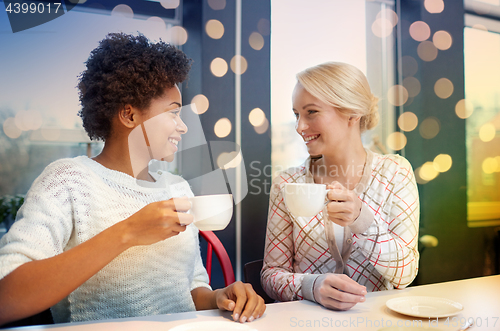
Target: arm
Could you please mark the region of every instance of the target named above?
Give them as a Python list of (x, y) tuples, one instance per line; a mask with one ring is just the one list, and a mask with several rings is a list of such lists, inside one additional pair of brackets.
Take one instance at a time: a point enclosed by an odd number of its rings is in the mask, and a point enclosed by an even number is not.
[[(272, 297), (281, 301), (286, 301), (304, 299), (317, 302), (327, 308), (342, 310), (346, 310), (365, 300), (366, 288), (345, 275), (328, 273), (322, 274), (303, 274), (294, 272), (292, 263), (295, 252), (293, 237), (293, 229), (294, 223), (288, 213), (278, 184), (274, 184), (271, 192), (264, 262), (262, 273), (262, 283), (267, 293)], [(309, 253), (308, 258), (319, 259), (323, 254), (315, 248), (318, 256), (313, 256)], [(319, 232), (323, 231), (322, 224), (317, 224)], [(311, 267), (318, 271), (311, 260)], [(327, 250), (326, 254), (331, 254)]]
[(368, 203), (364, 201), (360, 216), (350, 227), (354, 235), (355, 243), (361, 250), (363, 254), (381, 275), (391, 282), (395, 288), (404, 288), (412, 282), (417, 273), (419, 256), (418, 252), (419, 202), (417, 187), (411, 166), (405, 158), (397, 158), (399, 165), (396, 173), (393, 173), (385, 187), (389, 190), (389, 194), (381, 207), (382, 211), (387, 210), (383, 217), (380, 211), (376, 212)]
[(0, 280), (0, 324), (26, 317), (47, 309), (61, 300), (99, 271), (121, 253), (132, 246), (147, 245), (163, 240), (184, 231), (186, 227), (178, 223), (189, 224), (192, 220), (192, 215), (175, 212), (188, 210), (190, 206), (189, 201), (182, 199), (176, 199), (174, 205), (174, 200), (156, 202), (148, 205), (130, 217), (103, 231), (87, 241), (73, 248), (55, 256), (40, 260), (27, 262), (18, 267)]
[[(301, 274), (294, 272), (293, 267), (294, 254), (293, 229), (294, 224), (285, 205), (282, 193), (280, 190), (280, 183), (282, 180), (279, 175), (273, 182), (270, 194), (268, 218), (263, 268), (261, 274), (261, 281), (264, 289), (270, 297), (279, 301), (287, 301), (307, 299), (314, 300), (312, 292), (312, 285), (317, 275)], [(305, 287), (303, 287), (305, 281)]]

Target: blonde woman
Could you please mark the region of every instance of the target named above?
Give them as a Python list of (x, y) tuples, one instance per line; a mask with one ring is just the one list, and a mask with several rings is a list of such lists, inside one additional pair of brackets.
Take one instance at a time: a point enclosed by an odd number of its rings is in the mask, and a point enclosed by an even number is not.
[[(360, 70), (349, 64), (331, 62), (312, 67), (297, 74), (297, 83), (293, 93), (293, 111), (296, 117), (296, 131), (304, 140), (310, 155), (303, 165), (283, 171), (275, 178), (271, 189), (264, 263), (261, 275), (263, 287), (272, 298), (281, 301), (300, 300), (305, 299), (317, 302), (330, 309), (347, 310), (364, 301), (366, 292), (407, 287), (417, 275), (419, 257), (417, 247), (419, 220), (419, 199), (412, 168), (408, 161), (399, 155), (381, 155), (364, 148), (361, 139), (361, 133), (374, 127), (378, 123), (377, 99), (371, 92), (367, 79)], [(283, 199), (283, 192), (285, 183), (312, 183), (327, 184), (329, 189), (325, 209), (313, 217), (295, 217), (288, 209)]]

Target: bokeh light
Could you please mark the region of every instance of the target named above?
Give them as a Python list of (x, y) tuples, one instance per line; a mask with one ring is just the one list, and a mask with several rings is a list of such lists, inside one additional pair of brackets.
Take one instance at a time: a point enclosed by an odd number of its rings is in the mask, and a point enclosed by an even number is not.
[(436, 48), (440, 50), (445, 50), (449, 49), (452, 45), (452, 37), (447, 31), (441, 30), (434, 33), (433, 38), (433, 43)]
[(398, 126), (399, 126), (401, 130), (408, 132), (412, 131), (417, 127), (418, 123), (418, 119), (416, 115), (412, 112), (403, 112), (398, 119)]
[(254, 129), (257, 132), (255, 133), (261, 134), (265, 133), (268, 130), (269, 126), (269, 122), (267, 118), (265, 118), (263, 123), (259, 126), (255, 126)]
[(230, 153), (222, 152), (217, 158), (217, 164), (219, 168), (224, 169), (235, 168), (241, 163), (242, 159), (241, 153), (235, 151)]
[(413, 23), (412, 23), (409, 29), (410, 35), (413, 39), (420, 42), (426, 40), (430, 37), (431, 32), (430, 28), (427, 23), (426, 23), (422, 21), (417, 21)]
[(414, 170), (415, 179), (418, 184), (424, 184), (428, 183), (428, 181), (421, 178), (420, 173), (421, 167), (419, 167)]
[(415, 75), (418, 71), (418, 64), (415, 58), (407, 55), (401, 58), (401, 65), (403, 72), (403, 76), (406, 77)]
[(226, 0), (208, 0), (208, 5), (212, 8), (210, 9), (217, 10), (222, 10), (225, 8), (226, 4)]
[(407, 138), (406, 137), (403, 133), (399, 132), (392, 132), (387, 138), (386, 143), (389, 148), (394, 150), (397, 151), (402, 149), (406, 146), (407, 142)]
[(481, 24), (474, 24), (472, 27), (472, 28), (485, 31), (488, 31), (487, 27)]
[(442, 79), (437, 80), (434, 86), (434, 90), (437, 96), (442, 99), (445, 99), (449, 97), (453, 94), (454, 88), (453, 84), (449, 79), (445, 78), (440, 78)]
[(180, 45), (184, 45), (187, 41), (188, 37), (188, 33), (187, 32), (182, 26), (174, 26), (167, 30), (170, 36), (170, 40), (172, 44), (180, 46)]
[[(199, 94), (194, 97), (193, 98), (191, 101), (192, 104), (195, 104), (196, 108), (196, 114), (202, 114), (206, 112), (208, 110), (209, 106), (209, 102), (208, 98), (204, 95), (203, 94)], [(193, 111), (195, 110), (192, 107)]]
[(249, 114), (249, 120), (251, 124), (255, 127), (262, 125), (265, 122), (266, 118), (265, 113), (259, 108), (254, 108)]
[(214, 127), (214, 131), (217, 137), (222, 138), (226, 137), (230, 134), (232, 129), (232, 125), (230, 120), (226, 118), (220, 118), (216, 123)]
[(419, 175), (422, 179), (426, 181), (430, 181), (436, 178), (439, 174), (439, 173), (434, 167), (434, 163), (432, 162), (426, 162), (421, 166), (419, 171)]
[(420, 92), (421, 90), (421, 86), (420, 82), (417, 78), (410, 76), (411, 77), (406, 77), (403, 81), (403, 85), (407, 90), (409, 97), (413, 97), (417, 96)]
[(482, 169), (484, 173), (489, 174), (496, 172), (500, 165), (498, 164), (498, 160), (495, 158), (489, 157), (482, 161)]
[(438, 119), (434, 117), (429, 117), (424, 120), (420, 123), (419, 131), (421, 135), (424, 139), (431, 139), (435, 137), (436, 137), (440, 130), (440, 123)]
[(384, 9), (377, 13), (376, 18), (377, 19), (387, 19), (391, 24), (391, 29), (397, 25), (398, 21), (398, 16), (395, 11), (392, 10), (387, 8), (388, 9)]
[[(230, 64), (231, 70), (236, 74), (240, 75), (244, 73), (247, 70), (248, 66), (247, 61), (244, 56), (238, 55), (236, 55), (231, 59)], [(238, 58), (240, 61), (240, 66), (238, 69), (237, 65), (237, 62)]]
[(17, 138), (22, 134), (22, 130), (17, 126), (15, 122), (15, 118), (11, 117), (9, 117), (4, 121), (3, 126), (3, 130), (6, 136), (12, 139), (16, 139)]
[(37, 110), (23, 110), (25, 111), (20, 111), (16, 114), (15, 119), (15, 123), (17, 127), (23, 131), (36, 130), (42, 126), (43, 122), (41, 113)]
[(214, 19), (207, 21), (207, 22), (205, 26), (205, 30), (208, 36), (213, 39), (220, 39), (224, 34), (224, 26), (220, 21)]
[(119, 16), (129, 18), (133, 18), (134, 14), (134, 13), (131, 7), (127, 5), (123, 4), (119, 4), (113, 8), (111, 12), (111, 16)]
[(424, 6), (427, 11), (432, 14), (441, 13), (444, 9), (444, 1), (442, 0), (425, 0), (424, 2)]
[(439, 154), (434, 158), (433, 165), (434, 167), (437, 171), (442, 173), (447, 171), (451, 168), (452, 164), (452, 159), (450, 155), (446, 154)]
[(483, 125), (482, 125), (479, 131), (479, 136), (480, 140), (484, 142), (488, 142), (494, 139), (496, 134), (496, 130), (495, 126), (491, 123), (487, 123)]
[(180, 0), (160, 0), (160, 4), (161, 4), (163, 8), (168, 9), (174, 9), (180, 6)]
[(266, 36), (270, 35), (271, 29), (271, 24), (269, 20), (264, 18), (261, 18), (257, 24), (257, 29), (260, 34), (264, 36)]
[(45, 140), (50, 141), (55, 141), (59, 139), (61, 132), (59, 128), (53, 127), (42, 127), (40, 130), (42, 136)]
[(225, 75), (228, 71), (228, 67), (227, 63), (224, 59), (220, 58), (215, 58), (211, 63), (210, 68), (213, 75), (217, 77), (221, 77)]
[(471, 116), (474, 110), (474, 107), (472, 103), (466, 99), (461, 99), (463, 100), (458, 101), (455, 107), (455, 112), (458, 117), (462, 119), (465, 119)]
[(434, 42), (427, 41), (423, 41), (418, 45), (417, 49), (417, 53), (420, 58), (424, 61), (428, 62), (432, 61), (436, 58), (438, 54), (438, 50), (433, 43)]
[(37, 110), (31, 110), (29, 111), (30, 115), (29, 115), (31, 118), (31, 130), (38, 130), (43, 124), (43, 120), (41, 112)]
[(404, 86), (400, 85), (395, 85), (391, 87), (390, 87), (388, 91), (388, 102), (395, 106), (400, 106), (404, 104), (407, 101), (408, 97), (408, 92)]
[(28, 131), (30, 130), (32, 125), (29, 111), (21, 110), (23, 111), (18, 111), (15, 116), (15, 125), (20, 129), (23, 131)]
[(390, 20), (385, 18), (377, 18), (373, 23), (371, 27), (371, 29), (374, 35), (380, 38), (385, 38), (392, 34), (393, 28), (393, 26)]
[(160, 30), (166, 30), (166, 25), (165, 21), (161, 18), (156, 16), (151, 16), (153, 17), (149, 17), (146, 21), (150, 22), (155, 25), (153, 25), (155, 29)]
[(252, 48), (256, 50), (260, 50), (263, 48), (264, 44), (264, 40), (263, 36), (260, 33), (256, 32), (252, 32), (249, 38), (249, 43)]

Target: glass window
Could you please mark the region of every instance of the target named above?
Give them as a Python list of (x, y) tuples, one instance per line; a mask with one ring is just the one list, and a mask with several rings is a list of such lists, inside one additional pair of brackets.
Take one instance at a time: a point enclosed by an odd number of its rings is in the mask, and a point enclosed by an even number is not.
[(472, 227), (500, 225), (500, 61), (500, 30), (494, 31), (500, 25), (498, 21), (486, 19), (471, 15), (466, 15), (466, 27), (464, 33), (465, 90), (466, 100), (464, 107), (457, 107), (457, 111), (465, 111), (461, 116), (466, 117), (467, 175), (468, 217), (468, 225)]
[(90, 53), (109, 32), (122, 32), (135, 34), (139, 31), (152, 40), (172, 40), (171, 27), (180, 23), (171, 10), (165, 12), (172, 14), (173, 19), (154, 17), (140, 9), (147, 9), (154, 5), (161, 7), (159, 3), (152, 3), (140, 6), (140, 2), (128, 6), (122, 5), (112, 8), (96, 8), (92, 7), (76, 8), (56, 19), (28, 30), (12, 33), (6, 11), (0, 11), (0, 32), (2, 30), (0, 54), (0, 70), (1, 74), (0, 87), (0, 151), (0, 196), (20, 194), (25, 194), (33, 181), (49, 163), (61, 158), (82, 155), (96, 155), (102, 147), (102, 143), (91, 143), (82, 127), (80, 118), (76, 115), (80, 108), (77, 86), (78, 76), (85, 68), (84, 64)]

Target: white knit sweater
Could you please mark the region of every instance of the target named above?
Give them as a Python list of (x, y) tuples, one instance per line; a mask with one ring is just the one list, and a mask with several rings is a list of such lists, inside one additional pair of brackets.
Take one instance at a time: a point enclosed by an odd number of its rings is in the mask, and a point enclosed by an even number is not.
[[(182, 196), (194, 196), (188, 184), (180, 177), (164, 172), (156, 183), (140, 181), (123, 173), (111, 170), (84, 156), (71, 159), (61, 159), (49, 165), (33, 184), (12, 228), (0, 241), (0, 280), (25, 262), (52, 257), (84, 242), (111, 226), (125, 219), (150, 203)], [(190, 224), (185, 232), (153, 245), (133, 247), (124, 252), (51, 309), (55, 322), (65, 322), (152, 315), (196, 310), (189, 291), (200, 286), (208, 287), (208, 276), (203, 266), (200, 254), (197, 228)]]

